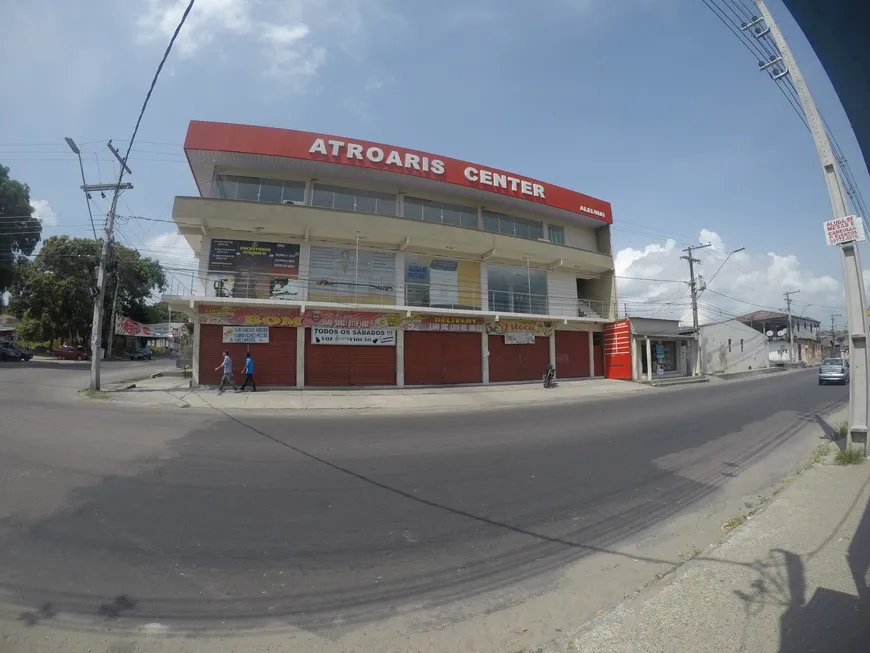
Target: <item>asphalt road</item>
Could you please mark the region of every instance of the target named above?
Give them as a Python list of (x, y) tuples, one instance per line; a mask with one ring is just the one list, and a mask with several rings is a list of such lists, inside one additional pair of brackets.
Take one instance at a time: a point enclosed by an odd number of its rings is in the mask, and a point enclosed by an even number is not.
[[(711, 499), (722, 483), (790, 441), (802, 426), (847, 400), (847, 388), (816, 385), (813, 370), (746, 381), (663, 389), (596, 402), (438, 415), (277, 416), (184, 410), (160, 411), (74, 399), (71, 389), (86, 385), (86, 369), (48, 365), (0, 369), (3, 404), (0, 426), (0, 600), (36, 615), (58, 613), (168, 621), (194, 629), (220, 624), (254, 624), (260, 618), (277, 618), (306, 629), (324, 629), (334, 622), (359, 623), (417, 604), (444, 604), (548, 574), (581, 557), (624, 540)], [(106, 377), (121, 380), (134, 366), (119, 362)]]

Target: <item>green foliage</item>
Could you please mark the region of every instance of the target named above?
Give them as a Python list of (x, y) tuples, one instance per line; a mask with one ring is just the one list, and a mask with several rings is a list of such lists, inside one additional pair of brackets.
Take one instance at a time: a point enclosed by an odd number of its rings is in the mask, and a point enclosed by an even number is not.
[[(165, 302), (161, 301), (146, 307), (141, 322), (148, 324), (166, 323), (169, 318), (168, 306)], [(184, 322), (182, 323), (189, 323), (189, 318), (185, 314), (178, 312), (172, 312), (172, 323)]]
[(838, 450), (835, 459), (836, 464), (841, 465), (854, 465), (861, 464), (864, 460), (864, 455), (862, 451), (856, 447), (851, 447)]
[(39, 219), (32, 217), (34, 209), (30, 204), (30, 191), (28, 186), (9, 177), (9, 168), (0, 164), (0, 295), (10, 288), (17, 272), (17, 262), (32, 253), (41, 238), (42, 225)]
[[(84, 344), (89, 340), (93, 311), (93, 301), (88, 290), (96, 285), (101, 243), (92, 239), (57, 236), (45, 241), (39, 253), (33, 261), (23, 261), (18, 264), (16, 278), (11, 290), (10, 312), (22, 319), (19, 332), (24, 339), (44, 341), (59, 338), (68, 344)], [(105, 342), (116, 280), (120, 280), (117, 296), (117, 310), (120, 315), (126, 315), (136, 319), (144, 314), (147, 308), (146, 302), (153, 292), (165, 288), (165, 276), (158, 261), (141, 257), (137, 251), (116, 244), (114, 260), (111, 265), (104, 298), (106, 314), (104, 333)]]

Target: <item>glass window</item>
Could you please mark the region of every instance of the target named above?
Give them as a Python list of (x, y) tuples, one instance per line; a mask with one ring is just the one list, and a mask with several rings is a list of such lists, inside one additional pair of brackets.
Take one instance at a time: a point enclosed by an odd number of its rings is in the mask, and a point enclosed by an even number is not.
[(261, 179), (259, 198), (260, 202), (280, 203), (283, 189), (283, 182), (279, 180)]
[(396, 215), (396, 196), (388, 193), (324, 185), (315, 185), (312, 204), (316, 206), (348, 211), (355, 211), (394, 216)]
[(334, 193), (332, 192), (331, 187), (327, 187), (315, 186), (314, 188), (312, 200), (312, 205), (320, 207), (333, 208)]
[(405, 197), (403, 201), (403, 217), (414, 219), (423, 219), (423, 200), (411, 197)]
[(303, 204), (305, 200), (305, 189), (306, 185), (304, 182), (288, 181), (284, 181), (281, 201), (285, 203), (292, 202)]
[(441, 204), (426, 200), (425, 200), (423, 202), (423, 220), (426, 221), (440, 223), (441, 221)]
[(544, 235), (543, 230), (543, 223), (538, 221), (529, 221), (530, 238), (535, 239), (543, 239)]
[(514, 221), (514, 235), (525, 238), (530, 238), (530, 234), (529, 223), (524, 220), (518, 219)]
[(498, 233), (499, 229), (499, 222), (498, 215), (485, 211), (483, 213), (483, 220), (484, 230), (492, 232)]
[(460, 214), (461, 207), (448, 204), (444, 204), (442, 207), (442, 223), (457, 226), (461, 226), (461, 212)]
[(490, 264), (487, 269), (488, 275), (488, 286), (489, 310), (517, 313), (532, 314), (547, 314), (547, 276), (545, 271), (518, 267)]
[(565, 243), (565, 236), (564, 227), (552, 225), (548, 225), (548, 237), (550, 242), (555, 244), (564, 245)]
[(470, 207), (468, 208), (461, 208), (460, 212), (461, 220), (461, 226), (469, 228), (478, 228), (478, 213), (476, 209)]
[(217, 175), (213, 187), (212, 196), (227, 199), (235, 199), (237, 188), (237, 177), (229, 175)]
[(353, 209), (354, 210), (367, 213), (376, 213), (377, 203), (377, 194), (375, 193), (360, 190), (355, 192), (355, 203)]
[(377, 198), (376, 213), (381, 215), (390, 216), (397, 216), (397, 200), (395, 195), (384, 193), (378, 193)]
[(333, 202), (332, 207), (337, 210), (354, 211), (356, 204), (356, 199), (353, 191), (349, 189), (333, 188)]
[(238, 186), (236, 196), (236, 200), (258, 201), (259, 197), (260, 182), (259, 178), (245, 177), (238, 177)]

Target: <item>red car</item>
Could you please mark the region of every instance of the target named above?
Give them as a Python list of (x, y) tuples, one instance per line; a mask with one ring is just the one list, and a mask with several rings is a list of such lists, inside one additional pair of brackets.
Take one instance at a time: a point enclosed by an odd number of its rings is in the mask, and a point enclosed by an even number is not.
[(81, 361), (88, 360), (90, 357), (88, 353), (82, 348), (78, 348), (68, 345), (64, 345), (54, 350), (54, 354), (57, 359), (76, 360)]

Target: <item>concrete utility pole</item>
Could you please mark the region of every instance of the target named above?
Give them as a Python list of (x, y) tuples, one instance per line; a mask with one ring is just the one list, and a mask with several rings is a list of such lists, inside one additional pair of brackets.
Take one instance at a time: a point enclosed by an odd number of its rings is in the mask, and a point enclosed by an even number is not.
[(830, 357), (835, 357), (836, 336), (835, 323), (835, 318), (840, 316), (840, 314), (831, 314), (831, 350)]
[(784, 295), (786, 301), (788, 317), (789, 345), (790, 343), (789, 352), (789, 362), (794, 364), (794, 348), (793, 325), (793, 318), (791, 306), (792, 302), (791, 295), (799, 293), (801, 291), (797, 290), (785, 292)]
[[(866, 455), (868, 451), (868, 424), (870, 412), (870, 387), (868, 383), (867, 316), (865, 312), (866, 302), (860, 257), (856, 240), (840, 244), (847, 309), (851, 370), (848, 447), (858, 443)], [(844, 190), (837, 172), (836, 160), (822, 119), (794, 58), (785, 40), (763, 0), (754, 0), (785, 64), (784, 74), (790, 75), (795, 87), (816, 146), (831, 204), (833, 218), (838, 219), (848, 217)], [(766, 32), (762, 30), (755, 35), (760, 39)]]
[(107, 360), (111, 357), (113, 348), (113, 342), (115, 334), (117, 301), (119, 289), (121, 284), (121, 279), (120, 275), (121, 269), (116, 259), (115, 264), (116, 265), (115, 272), (116, 280), (109, 329), (109, 335), (107, 344), (106, 355)]
[(702, 264), (701, 260), (693, 257), (693, 251), (712, 246), (710, 244), (695, 246), (690, 246), (682, 250), (687, 254), (679, 258), (688, 261), (690, 274), (690, 286), (692, 306), (694, 343), (692, 376), (696, 376), (700, 374), (700, 345), (699, 340), (698, 297), (697, 286), (694, 268), (695, 263)]
[(117, 182), (113, 184), (84, 185), (81, 189), (87, 192), (108, 190), (113, 191), (113, 196), (106, 222), (97, 278), (97, 287), (93, 290), (94, 300), (91, 340), (91, 370), (90, 389), (97, 392), (100, 388), (100, 375), (102, 328), (106, 279), (106, 270), (111, 246), (113, 239), (115, 216), (118, 201), (121, 191), (132, 188), (131, 184), (121, 183), (125, 172), (132, 173), (118, 152), (110, 142), (106, 145), (121, 164)]

